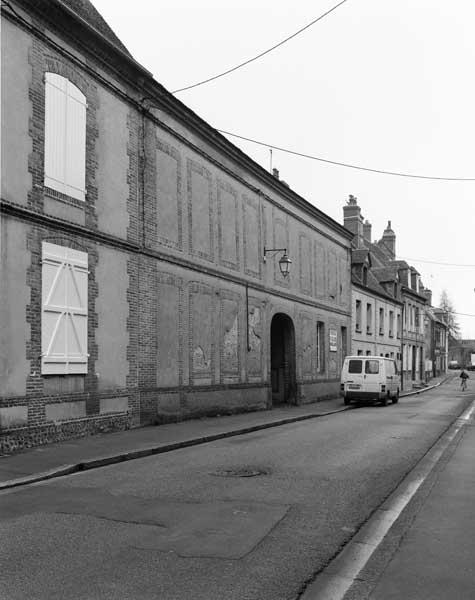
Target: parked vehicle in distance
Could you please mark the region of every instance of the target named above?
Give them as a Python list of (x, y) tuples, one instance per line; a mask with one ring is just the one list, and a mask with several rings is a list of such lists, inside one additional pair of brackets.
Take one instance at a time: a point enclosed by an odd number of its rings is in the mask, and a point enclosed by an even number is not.
[(459, 365), (457, 361), (449, 361), (448, 365), (448, 369), (458, 369), (459, 367)]
[(366, 401), (381, 402), (385, 407), (390, 399), (394, 403), (398, 402), (400, 390), (400, 378), (396, 362), (392, 359), (379, 356), (347, 356), (342, 366), (340, 392), (344, 399), (345, 406), (353, 401), (357, 402)]

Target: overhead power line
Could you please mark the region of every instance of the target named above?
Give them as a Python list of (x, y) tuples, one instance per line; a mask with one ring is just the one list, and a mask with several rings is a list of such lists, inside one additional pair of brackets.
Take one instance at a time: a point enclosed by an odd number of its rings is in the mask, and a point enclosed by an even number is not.
[(386, 175), (427, 180), (472, 182), (475, 181), (475, 177), (458, 177), (430, 176), (392, 171), (365, 167), (358, 165), (331, 160), (277, 146), (233, 133), (218, 129), (220, 133), (240, 139), (271, 149), (271, 148), (286, 153), (337, 166)]
[[(449, 311), (449, 314), (452, 315), (456, 315), (470, 317), (475, 317), (475, 314), (460, 313), (460, 312), (453, 311)], [(437, 309), (436, 307), (436, 310), (443, 310), (441, 309)]]
[(221, 73), (185, 87), (172, 91), (173, 94), (194, 88), (205, 84), (229, 74), (255, 61), (276, 49), (297, 36), (330, 14), (347, 1), (348, 0), (343, 0), (327, 11), (294, 33), (270, 48), (251, 58)]
[(475, 264), (470, 264), (450, 263), (442, 262), (426, 260), (410, 258), (408, 257), (399, 257), (403, 260), (405, 260), (417, 262), (437, 265), (446, 266), (462, 267), (471, 268), (475, 268)]

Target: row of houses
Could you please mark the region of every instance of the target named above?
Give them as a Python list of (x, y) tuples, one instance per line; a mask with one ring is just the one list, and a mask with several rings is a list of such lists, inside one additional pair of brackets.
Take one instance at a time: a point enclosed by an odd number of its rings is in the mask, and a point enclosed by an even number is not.
[(354, 196), (344, 208), (344, 224), (336, 222), (251, 159), (160, 85), (132, 56), (89, 1), (53, 0), (46, 6), (34, 0), (12, 0), (2, 6), (2, 124), (0, 347), (0, 450), (7, 451), (83, 435), (212, 414), (265, 409), (283, 403), (300, 404), (338, 395), (341, 363), (348, 353), (392, 356), (403, 368), (405, 386), (424, 381), (431, 360), (433, 373), (446, 367), (433, 359), (427, 345), (429, 321), (436, 331), (440, 323), (416, 270), (395, 258), (395, 236), (389, 224), (380, 242), (371, 242), (371, 226), (364, 221)]
[(345, 228), (352, 232), (352, 341), (351, 348), (352, 354), (384, 356), (396, 360), (402, 375), (402, 383), (405, 388), (425, 383), (428, 379), (447, 372), (448, 339), (447, 315), (443, 311), (432, 306), (432, 292), (423, 285), (419, 272), (404, 260), (396, 260), (396, 236), (389, 220), (380, 240), (372, 241), (372, 227), (369, 221), (364, 219), (356, 197), (351, 195), (343, 208)]

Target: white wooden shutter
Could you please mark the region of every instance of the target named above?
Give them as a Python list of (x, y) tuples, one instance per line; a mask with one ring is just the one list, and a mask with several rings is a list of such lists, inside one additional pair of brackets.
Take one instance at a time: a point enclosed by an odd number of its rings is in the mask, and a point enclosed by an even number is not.
[(81, 200), (85, 200), (86, 107), (86, 98), (78, 88), (64, 77), (51, 73), (45, 73), (45, 185), (74, 198)]
[(87, 352), (88, 258), (86, 253), (49, 243), (43, 241), (42, 258), (42, 374), (70, 374), (87, 373), (88, 356)]
[(64, 182), (65, 165), (66, 113), (66, 86), (67, 80), (57, 75), (50, 73), (45, 73), (45, 153), (44, 157), (45, 175), (45, 185), (60, 192), (65, 193)]
[(66, 155), (65, 176), (67, 195), (82, 200), (85, 198), (85, 164), (86, 142), (86, 98), (77, 87), (68, 81), (67, 90), (66, 121)]

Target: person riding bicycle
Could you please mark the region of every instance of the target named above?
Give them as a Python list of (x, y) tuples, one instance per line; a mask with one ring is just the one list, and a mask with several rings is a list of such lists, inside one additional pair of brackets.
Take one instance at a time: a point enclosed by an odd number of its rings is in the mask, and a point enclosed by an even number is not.
[(469, 377), (468, 373), (466, 372), (464, 368), (462, 368), (462, 370), (460, 374), (461, 382), (461, 386), (464, 390), (465, 389), (467, 384), (467, 380)]

